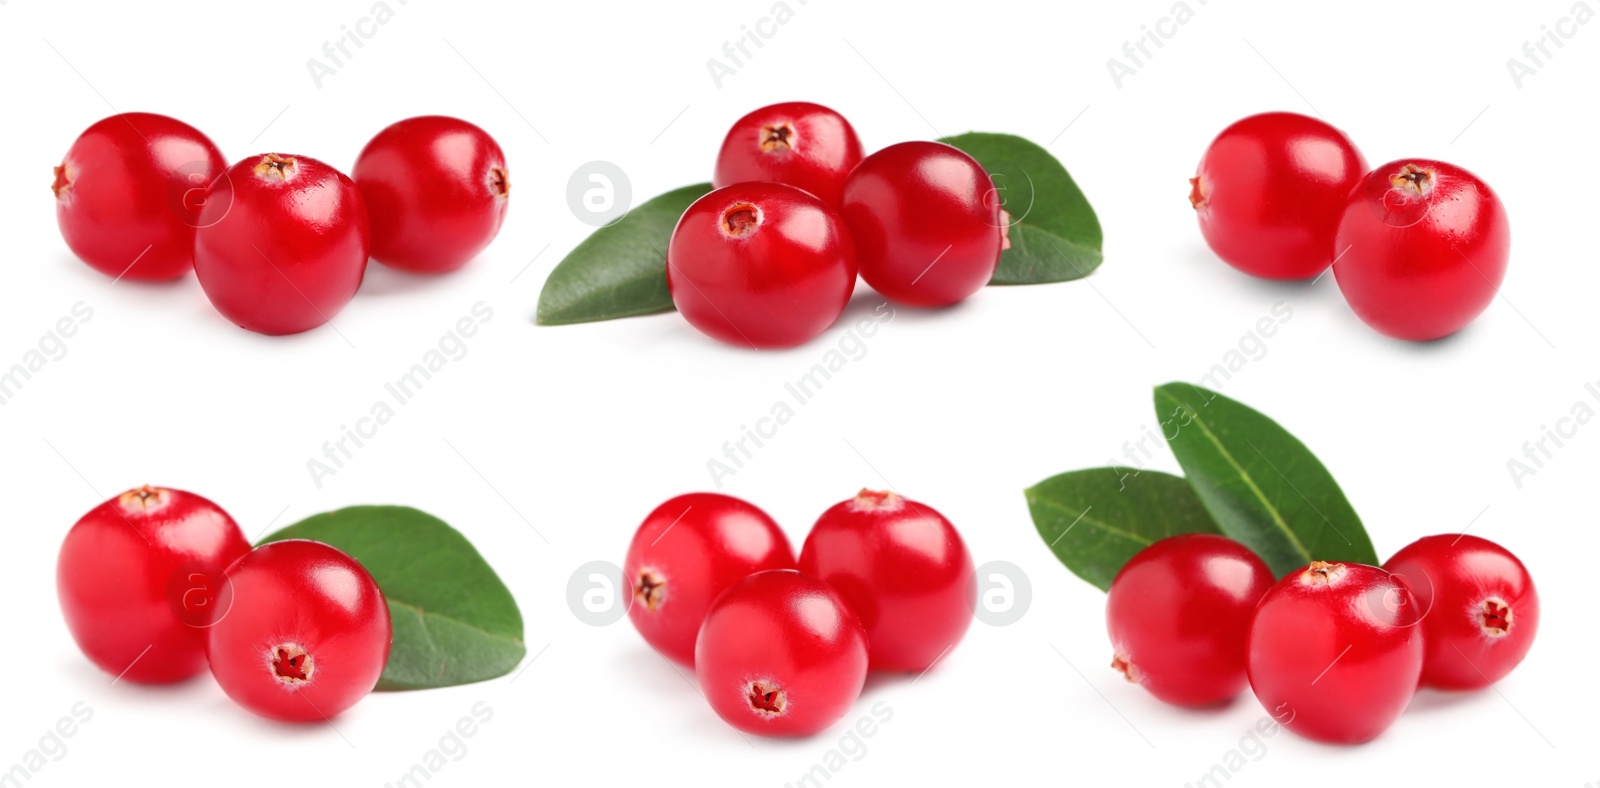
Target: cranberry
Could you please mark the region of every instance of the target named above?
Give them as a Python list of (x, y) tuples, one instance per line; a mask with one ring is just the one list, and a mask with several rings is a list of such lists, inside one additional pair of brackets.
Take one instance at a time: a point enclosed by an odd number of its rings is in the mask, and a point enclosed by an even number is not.
[(1375, 330), (1394, 338), (1419, 341), (1435, 340), (1459, 331), (1488, 308), (1505, 276), (1511, 238), (1508, 219), (1500, 200), (1487, 184), (1471, 173), (1448, 163), (1419, 159), (1398, 160), (1374, 169), (1351, 193), (1339, 223), (1335, 245), (1343, 254), (1333, 267), (1340, 289), (1358, 316)]
[(1424, 642), (1417, 606), (1406, 586), (1381, 568), (1317, 561), (1282, 578), (1260, 601), (1249, 631), (1247, 673), (1256, 695), (1269, 712), (1298, 734), (1329, 743), (1361, 743), (1377, 737), (1399, 717), (1414, 695), (1422, 669)]
[(57, 591), (68, 628), (84, 655), (102, 669), (127, 680), (143, 683), (169, 683), (189, 678), (205, 669), (204, 629), (230, 600), (225, 592), (224, 569), (249, 550), (249, 543), (233, 519), (217, 505), (198, 495), (178, 490), (146, 486), (120, 494), (89, 511), (70, 529), (60, 551), (57, 568)]
[(767, 106), (745, 115), (728, 132), (717, 159), (713, 184), (718, 187), (752, 181), (769, 181), (787, 184), (808, 191), (830, 206), (838, 205), (845, 179), (862, 158), (862, 148), (854, 129), (840, 114), (824, 106), (805, 102), (790, 102)]
[(1138, 553), (1119, 571), (1109, 590), (1106, 612), (1107, 627), (1114, 650), (1113, 667), (1163, 701), (1183, 706), (1203, 706), (1232, 699), (1246, 686), (1246, 639), (1256, 604), (1276, 580), (1267, 565), (1249, 549), (1230, 539), (1212, 534), (1188, 534), (1161, 539)]
[(1281, 280), (1310, 279), (1325, 270), (1335, 257), (1334, 235), (1346, 197), (1367, 169), (1362, 155), (1344, 133), (1317, 118), (1286, 112), (1268, 112), (1244, 118), (1224, 129), (1206, 150), (1191, 181), (1190, 200), (1197, 213), (1202, 234), (1213, 251), (1234, 268), (1255, 276)]
[(226, 318), (248, 330), (275, 335), (299, 333), (326, 323), (354, 296), (363, 278), (369, 250), (369, 227), (366, 206), (354, 183), (342, 173), (310, 157), (268, 154), (233, 164), (209, 191), (196, 240), (195, 270), (206, 295)]
[(375, 581), (357, 561), (334, 547), (307, 540), (291, 540), (261, 545), (238, 560), (227, 572), (235, 593), (233, 606), (209, 631), (207, 650), (216, 681), (231, 698), (258, 715), (289, 723), (327, 720), (348, 709), (374, 688), (387, 662), (392, 634), (389, 608)]
[(1422, 538), (1398, 552), (1384, 566), (1412, 591), (1421, 610), (1426, 649), (1421, 679), (1422, 685), (1445, 689), (1482, 689), (1508, 675), (1523, 659), (1533, 643), (1539, 624), (1539, 599), (1531, 577), (1522, 562), (1504, 548), (1488, 540), (1469, 535), (1441, 535)]
[(707, 613), (696, 644), (696, 671), (703, 693), (722, 718), (741, 731), (770, 736), (806, 736), (821, 731), (844, 716), (863, 688), (868, 662), (868, 642), (859, 621), (835, 590), (817, 579), (792, 570), (775, 570), (753, 573), (723, 593)]
[(214, 143), (198, 130), (175, 119), (150, 113), (124, 113), (103, 119), (82, 132), (55, 171), (56, 212), (61, 234), (75, 255), (100, 272), (119, 278), (138, 280), (168, 280), (184, 276), (193, 266), (194, 237), (207, 187), (227, 165)]
[(989, 174), (972, 157), (952, 146), (937, 142), (913, 141), (890, 146), (865, 158), (847, 178), (840, 211), (856, 242), (862, 279), (885, 297), (912, 306), (933, 307), (958, 303), (991, 281), (1003, 250), (1008, 247), (1008, 219)]
[(496, 141), (480, 128), (468, 122), (445, 116), (425, 116), (402, 120), (382, 130), (362, 150), (351, 173), (370, 210), (373, 259), (397, 268), (420, 273), (442, 273), (458, 270), (479, 254), (497, 236), (507, 211), (510, 184), (504, 155)]
[(686, 665), (694, 663), (696, 637), (707, 610), (722, 592), (753, 572), (771, 569), (791, 569), (796, 565), (791, 546), (781, 529), (764, 511), (738, 498), (714, 493), (691, 493), (667, 500), (650, 513), (635, 533), (623, 569), (633, 586), (629, 617), (646, 641), (663, 654)]
[(976, 596), (975, 570), (967, 548), (952, 524), (936, 510), (893, 493), (863, 490), (854, 498), (832, 506), (817, 520), (802, 549), (799, 570), (828, 582), (847, 602), (864, 625), (870, 645), (872, 667), (879, 670), (917, 672), (927, 670), (962, 639), (971, 622)]
[(692, 204), (677, 224), (667, 252), (667, 281), (675, 306), (695, 328), (723, 342), (757, 348), (789, 347), (803, 343), (822, 333), (838, 319), (852, 294), (856, 278), (856, 258), (850, 238), (836, 213), (808, 192), (779, 183), (740, 183), (715, 190)]

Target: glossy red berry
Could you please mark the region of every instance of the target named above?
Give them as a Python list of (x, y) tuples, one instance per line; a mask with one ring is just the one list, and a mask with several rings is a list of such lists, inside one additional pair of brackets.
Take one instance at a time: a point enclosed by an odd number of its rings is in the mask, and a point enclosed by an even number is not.
[(351, 173), (369, 208), (371, 223), (371, 251), (373, 259), (394, 267), (418, 273), (441, 273), (458, 270), (478, 255), (498, 235), (508, 208), (510, 182), (504, 154), (497, 143), (484, 130), (466, 121), (444, 116), (424, 116), (402, 120), (382, 130), (362, 150)]
[(706, 615), (696, 646), (696, 671), (702, 691), (717, 713), (733, 726), (745, 732), (771, 736), (804, 736), (818, 733), (845, 715), (862, 690), (868, 665), (868, 646), (863, 628), (842, 598), (826, 583), (792, 570), (771, 570), (750, 575), (722, 594)]
[(1113, 667), (1166, 703), (1200, 707), (1229, 700), (1246, 687), (1246, 639), (1257, 603), (1276, 580), (1268, 567), (1256, 554), (1232, 539), (1210, 534), (1185, 534), (1160, 540), (1139, 552), (1123, 566), (1110, 586), (1106, 611), (1107, 626), (1114, 651)]
[(642, 636), (659, 652), (688, 666), (694, 663), (696, 637), (709, 607), (721, 593), (753, 572), (772, 569), (793, 569), (795, 561), (791, 546), (778, 525), (763, 510), (738, 498), (714, 493), (691, 493), (669, 499), (650, 513), (635, 533), (623, 569), (633, 588), (629, 617)]
[(303, 332), (328, 322), (352, 299), (362, 282), (368, 257), (370, 235), (366, 206), (353, 181), (330, 166), (306, 156), (267, 154), (233, 164), (209, 191), (196, 240), (195, 269), (205, 294), (226, 318), (248, 330), (275, 336)]
[(326, 544), (305, 540), (292, 540), (265, 544), (243, 556), (227, 571), (234, 595), (233, 605), (209, 631), (207, 647), (213, 672), (221, 688), (235, 701), (258, 715), (286, 722), (327, 721), (352, 706), (374, 688), (388, 660), (392, 634), (390, 614), (385, 598), (368, 572), (350, 556)]
[(678, 222), (667, 251), (667, 279), (674, 305), (695, 328), (723, 342), (754, 348), (788, 347), (802, 344), (823, 332), (836, 321), (848, 302), (856, 281), (856, 256), (849, 235), (835, 212), (809, 193), (785, 184), (753, 182), (719, 188), (692, 204)]
[(1399, 717), (1415, 694), (1422, 667), (1424, 643), (1417, 604), (1405, 585), (1385, 571), (1375, 567), (1317, 561), (1288, 575), (1269, 590), (1258, 606), (1249, 632), (1247, 672), (1253, 690), (1266, 709), (1289, 729), (1307, 738), (1330, 743), (1361, 743), (1377, 737)]
[(1334, 237), (1347, 196), (1366, 171), (1365, 160), (1345, 133), (1316, 118), (1285, 112), (1272, 112), (1249, 116), (1227, 127), (1207, 148), (1191, 181), (1190, 200), (1197, 213), (1202, 234), (1213, 251), (1227, 263), (1248, 274), (1271, 279), (1294, 280), (1316, 277), (1335, 259)]
[(62, 236), (75, 255), (105, 275), (135, 280), (168, 280), (183, 276), (193, 267), (194, 238), (208, 186), (227, 166), (217, 146), (199, 130), (170, 117), (146, 113), (124, 113), (100, 120), (80, 135), (55, 171), (56, 214)]
[(185, 491), (146, 486), (117, 495), (86, 513), (69, 531), (60, 552), (57, 567), (57, 592), (69, 631), (85, 655), (101, 669), (124, 680), (143, 683), (169, 683), (189, 678), (205, 669), (205, 629), (230, 602), (223, 570), (250, 548), (236, 521), (213, 502)]
[(919, 672), (927, 670), (960, 642), (972, 621), (976, 592), (975, 567), (964, 543), (951, 522), (933, 508), (892, 493), (863, 490), (854, 498), (832, 506), (817, 520), (802, 549), (799, 566), (802, 572), (826, 581), (839, 592), (859, 618), (867, 633), (873, 670)]
[(938, 142), (916, 141), (892, 145), (865, 158), (846, 180), (840, 211), (855, 240), (863, 280), (886, 298), (912, 306), (930, 307), (956, 304), (985, 286), (994, 276), (1002, 251), (1009, 246), (1007, 217), (989, 174), (975, 159), (953, 146)]
[(1445, 337), (1465, 327), (1489, 306), (1505, 276), (1510, 250), (1510, 223), (1499, 199), (1486, 183), (1464, 169), (1437, 160), (1411, 159), (1391, 162), (1375, 169), (1350, 194), (1339, 224), (1335, 244), (1341, 256), (1333, 268), (1340, 288), (1358, 317), (1382, 334), (1398, 339), (1425, 341)]
[(1427, 648), (1421, 678), (1422, 685), (1445, 689), (1482, 689), (1505, 677), (1524, 659), (1536, 636), (1540, 612), (1538, 594), (1526, 567), (1511, 552), (1488, 540), (1466, 535), (1440, 535), (1422, 538), (1397, 553), (1383, 566), (1410, 588), (1420, 609)]
[(713, 184), (718, 187), (753, 181), (769, 181), (787, 184), (811, 193), (830, 206), (838, 206), (845, 179), (862, 158), (862, 147), (852, 126), (838, 113), (821, 105), (804, 102), (790, 102), (767, 106), (746, 115), (736, 122), (725, 138), (716, 162)]

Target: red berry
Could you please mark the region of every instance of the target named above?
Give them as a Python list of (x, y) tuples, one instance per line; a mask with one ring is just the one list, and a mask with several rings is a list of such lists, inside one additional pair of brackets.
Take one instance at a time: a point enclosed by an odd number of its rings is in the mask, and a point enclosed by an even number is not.
[(1247, 671), (1252, 688), (1269, 713), (1299, 735), (1329, 743), (1361, 743), (1375, 738), (1391, 725), (1405, 709), (1416, 691), (1425, 648), (1417, 606), (1407, 587), (1385, 571), (1375, 567), (1317, 561), (1288, 575), (1271, 588), (1259, 603), (1249, 631)]
[(1488, 185), (1468, 171), (1444, 162), (1411, 158), (1375, 168), (1348, 197), (1334, 244), (1342, 255), (1333, 267), (1340, 289), (1358, 316), (1372, 328), (1392, 338), (1419, 341), (1435, 340), (1459, 331), (1488, 308), (1505, 276), (1510, 246), (1509, 222), (1501, 202)]
[(1384, 566), (1411, 590), (1421, 611), (1426, 647), (1421, 684), (1444, 689), (1481, 689), (1505, 677), (1522, 661), (1533, 643), (1539, 624), (1539, 600), (1533, 581), (1523, 563), (1502, 547), (1490, 541), (1468, 535), (1441, 535), (1422, 538), (1398, 552)]
[(1347, 196), (1365, 172), (1366, 162), (1346, 134), (1318, 119), (1288, 112), (1271, 112), (1246, 117), (1223, 130), (1204, 153), (1191, 184), (1190, 200), (1196, 211), (1202, 233), (1212, 250), (1232, 267), (1255, 276), (1281, 280), (1307, 279), (1322, 273), (1335, 258), (1334, 236)]
[(92, 125), (76, 140), (55, 172), (56, 213), (62, 236), (75, 255), (99, 271), (113, 277), (137, 280), (170, 280), (185, 275), (193, 266), (194, 237), (208, 185), (226, 168), (226, 162), (213, 142), (198, 130), (173, 118), (149, 113), (126, 113), (108, 117)]
[(855, 240), (863, 280), (885, 297), (908, 305), (928, 307), (955, 304), (983, 288), (993, 277), (1003, 250), (1008, 247), (1008, 220), (989, 174), (972, 157), (952, 146), (937, 142), (916, 141), (897, 144), (870, 155), (859, 164), (846, 181), (840, 211)]
[(972, 620), (976, 593), (975, 570), (966, 546), (950, 521), (932, 508), (892, 493), (863, 490), (855, 498), (834, 505), (817, 520), (802, 549), (799, 570), (827, 582), (844, 598), (864, 626), (869, 641), (872, 667), (878, 670), (916, 672), (927, 670), (962, 639)]
[(688, 666), (694, 663), (696, 637), (707, 610), (721, 593), (753, 572), (771, 569), (791, 569), (796, 565), (789, 541), (776, 523), (762, 510), (738, 498), (714, 493), (692, 493), (669, 499), (651, 512), (636, 531), (625, 560), (624, 573), (633, 585), (629, 617), (642, 636), (659, 652)]
[(780, 183), (740, 183), (716, 190), (696, 201), (679, 220), (667, 251), (668, 286), (676, 307), (695, 328), (723, 342), (757, 348), (787, 347), (802, 344), (823, 332), (836, 321), (848, 302), (856, 281), (856, 257), (850, 238), (835, 212), (809, 193)]
[(188, 492), (146, 486), (118, 495), (87, 512), (70, 530), (58, 555), (57, 590), (68, 628), (84, 655), (106, 672), (137, 683), (167, 683), (189, 678), (205, 669), (205, 629), (229, 603), (224, 572), (229, 564), (249, 551), (249, 543), (233, 519), (213, 502)]
[(1119, 571), (1109, 590), (1106, 612), (1107, 627), (1114, 650), (1113, 667), (1163, 701), (1183, 706), (1202, 706), (1233, 699), (1246, 685), (1246, 639), (1256, 604), (1276, 580), (1267, 566), (1254, 552), (1229, 538), (1208, 534), (1186, 534), (1160, 540), (1139, 552)]
[(269, 154), (235, 163), (208, 193), (195, 248), (195, 271), (208, 298), (226, 318), (248, 330), (275, 335), (299, 333), (326, 323), (349, 302), (359, 288), (365, 272), (370, 238), (366, 206), (354, 183), (342, 173), (310, 157)]
[(809, 192), (830, 206), (838, 205), (845, 179), (862, 158), (862, 148), (854, 129), (840, 114), (824, 106), (805, 102), (790, 102), (767, 106), (748, 114), (735, 123), (726, 136), (716, 162), (713, 184), (717, 187), (752, 181), (769, 181), (787, 184)]
[(834, 589), (814, 578), (789, 569), (752, 573), (719, 597), (706, 616), (696, 644), (696, 672), (704, 695), (722, 718), (741, 731), (768, 736), (804, 736), (819, 732), (843, 717), (862, 690), (868, 665), (868, 642), (859, 621)]
[(351, 173), (370, 210), (372, 257), (382, 263), (418, 273), (443, 273), (458, 270), (479, 254), (497, 236), (507, 211), (510, 185), (505, 157), (497, 143), (485, 131), (468, 122), (445, 116), (424, 116), (402, 120), (382, 130), (362, 150)]
[(392, 634), (389, 608), (375, 581), (357, 561), (334, 547), (307, 540), (290, 540), (262, 545), (238, 560), (227, 572), (235, 594), (232, 608), (210, 629), (207, 650), (217, 682), (232, 699), (258, 715), (289, 723), (327, 720), (348, 709), (374, 688), (388, 660)]

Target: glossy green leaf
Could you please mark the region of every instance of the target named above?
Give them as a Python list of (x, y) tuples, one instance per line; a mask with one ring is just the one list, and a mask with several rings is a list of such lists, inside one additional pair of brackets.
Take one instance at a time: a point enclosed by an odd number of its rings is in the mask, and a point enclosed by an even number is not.
[(665, 193), (635, 207), (617, 221), (596, 230), (557, 265), (545, 283), (537, 307), (536, 322), (547, 326), (599, 321), (669, 311), (674, 308), (667, 286), (665, 256), (674, 228), (685, 209), (712, 189), (711, 184), (697, 184)]
[(1330, 473), (1301, 441), (1263, 414), (1215, 392), (1186, 383), (1173, 383), (1155, 388), (1155, 406), (1167, 440), (1194, 489), (1224, 534), (1254, 549), (1280, 577), (1313, 560), (1344, 561), (1375, 565), (1379, 562), (1363, 524)]
[(1036, 284), (1079, 279), (1092, 273), (1102, 262), (1102, 230), (1093, 208), (1063, 165), (1041, 146), (1015, 135), (973, 132), (941, 140), (968, 153), (989, 171), (1012, 222), (1009, 232), (1011, 247), (1002, 254), (1000, 265), (990, 284), (1003, 285)]
[(351, 555), (371, 573), (388, 600), (394, 629), (393, 647), (378, 688), (388, 690), (430, 688), (472, 683), (502, 676), (514, 669), (525, 655), (522, 616), (507, 587), (463, 535), (439, 519), (415, 509), (395, 506), (357, 506), (317, 515), (267, 536), (262, 543), (291, 539), (309, 539), (329, 544)]
[(1042, 539), (1071, 572), (1106, 591), (1119, 570), (1135, 554), (1159, 539), (1186, 533), (1216, 533), (1220, 532), (1185, 479), (1160, 472), (1122, 467), (1109, 467), (1069, 472), (1049, 478), (1025, 491), (1032, 518)]

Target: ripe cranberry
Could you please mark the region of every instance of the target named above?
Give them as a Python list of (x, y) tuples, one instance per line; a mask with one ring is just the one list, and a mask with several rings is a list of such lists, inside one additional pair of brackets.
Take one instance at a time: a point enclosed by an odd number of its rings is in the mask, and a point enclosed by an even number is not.
[(374, 688), (388, 660), (392, 633), (389, 608), (375, 581), (357, 561), (334, 547), (307, 540), (291, 540), (261, 545), (238, 560), (227, 572), (235, 594), (232, 608), (210, 629), (207, 650), (217, 682), (232, 699), (258, 715), (289, 723), (327, 720), (348, 709)]
[(713, 183), (717, 187), (752, 181), (769, 181), (787, 184), (808, 191), (830, 206), (838, 206), (845, 179), (862, 158), (862, 148), (854, 129), (840, 114), (824, 106), (805, 102), (790, 102), (767, 106), (745, 115), (728, 132), (717, 158)]
[(1510, 246), (1509, 221), (1500, 200), (1487, 184), (1468, 171), (1444, 162), (1413, 159), (1391, 162), (1372, 171), (1350, 195), (1340, 220), (1335, 245), (1343, 254), (1333, 268), (1340, 288), (1357, 315), (1372, 328), (1392, 338), (1420, 341), (1437, 339), (1459, 331), (1488, 308), (1505, 276)]
[(771, 569), (791, 569), (796, 565), (789, 541), (776, 523), (762, 510), (738, 498), (714, 493), (692, 493), (669, 499), (650, 513), (636, 531), (625, 560), (624, 572), (633, 584), (629, 617), (642, 636), (659, 652), (688, 666), (694, 663), (696, 637), (707, 610), (721, 593), (753, 572)]
[(856, 242), (862, 278), (884, 297), (912, 306), (933, 307), (958, 303), (991, 281), (1003, 250), (1009, 247), (1007, 216), (989, 175), (976, 160), (953, 146), (935, 142), (913, 141), (890, 146), (867, 157), (853, 170), (844, 187), (840, 211)]
[(366, 206), (354, 183), (342, 173), (310, 157), (268, 154), (233, 164), (208, 192), (196, 241), (195, 266), (199, 282), (213, 304), (229, 320), (248, 330), (274, 335), (300, 333), (328, 322), (356, 294), (365, 273), (370, 237)]
[(835, 323), (850, 298), (856, 279), (856, 256), (849, 236), (835, 212), (809, 193), (788, 185), (758, 182), (737, 184), (712, 191), (689, 207), (676, 226), (666, 255), (669, 291), (678, 310), (699, 330), (723, 342), (758, 348), (788, 347), (803, 344)]
[(179, 490), (146, 486), (120, 494), (88, 511), (70, 530), (61, 548), (57, 568), (57, 591), (68, 628), (83, 653), (104, 671), (138, 683), (166, 683), (187, 679), (205, 669), (204, 630), (229, 603), (223, 570), (250, 547), (235, 521), (217, 505), (197, 495)]
[(803, 736), (817, 733), (841, 718), (861, 693), (868, 665), (868, 643), (860, 622), (835, 590), (821, 581), (790, 569), (753, 573), (722, 594), (707, 613), (696, 643), (696, 672), (704, 695), (722, 718), (741, 731), (770, 736)]
[(510, 185), (504, 155), (496, 141), (480, 128), (463, 120), (441, 116), (424, 116), (402, 120), (382, 130), (362, 150), (351, 173), (370, 210), (372, 257), (382, 263), (417, 273), (443, 273), (458, 270), (479, 254), (497, 236), (507, 211)]
[(1163, 701), (1183, 706), (1203, 706), (1232, 699), (1246, 686), (1246, 638), (1257, 603), (1276, 580), (1268, 567), (1254, 552), (1229, 538), (1208, 534), (1186, 534), (1160, 540), (1139, 552), (1119, 571), (1109, 590), (1106, 612), (1107, 627), (1114, 650), (1113, 667)]
[(117, 278), (152, 281), (180, 278), (193, 267), (194, 236), (207, 187), (227, 166), (215, 144), (198, 130), (175, 119), (150, 113), (124, 113), (103, 119), (82, 132), (55, 171), (56, 214), (62, 235), (72, 252), (98, 271)]
[(1191, 181), (1190, 200), (1197, 213), (1202, 234), (1213, 251), (1227, 263), (1248, 274), (1280, 281), (1312, 278), (1324, 271), (1336, 256), (1334, 236), (1345, 199), (1367, 169), (1364, 158), (1344, 133), (1317, 118), (1286, 112), (1270, 112), (1247, 117), (1225, 128), (1206, 150)]
[(1247, 673), (1256, 695), (1267, 710), (1294, 732), (1315, 740), (1333, 743), (1361, 743), (1377, 737), (1396, 720), (1413, 698), (1422, 668), (1424, 642), (1415, 601), (1403, 583), (1377, 567), (1317, 561), (1282, 578), (1260, 601), (1249, 631)]
[(1398, 552), (1384, 566), (1412, 591), (1421, 610), (1426, 649), (1421, 679), (1422, 685), (1445, 689), (1482, 689), (1508, 675), (1524, 659), (1537, 633), (1539, 618), (1539, 598), (1526, 566), (1507, 550), (1489, 540), (1467, 535), (1441, 535), (1422, 538)]
[(854, 498), (832, 506), (817, 520), (802, 549), (799, 570), (827, 582), (845, 599), (864, 625), (870, 645), (871, 667), (878, 670), (916, 672), (927, 670), (962, 639), (971, 622), (976, 596), (975, 568), (966, 547), (952, 524), (936, 510), (893, 493), (863, 490)]

